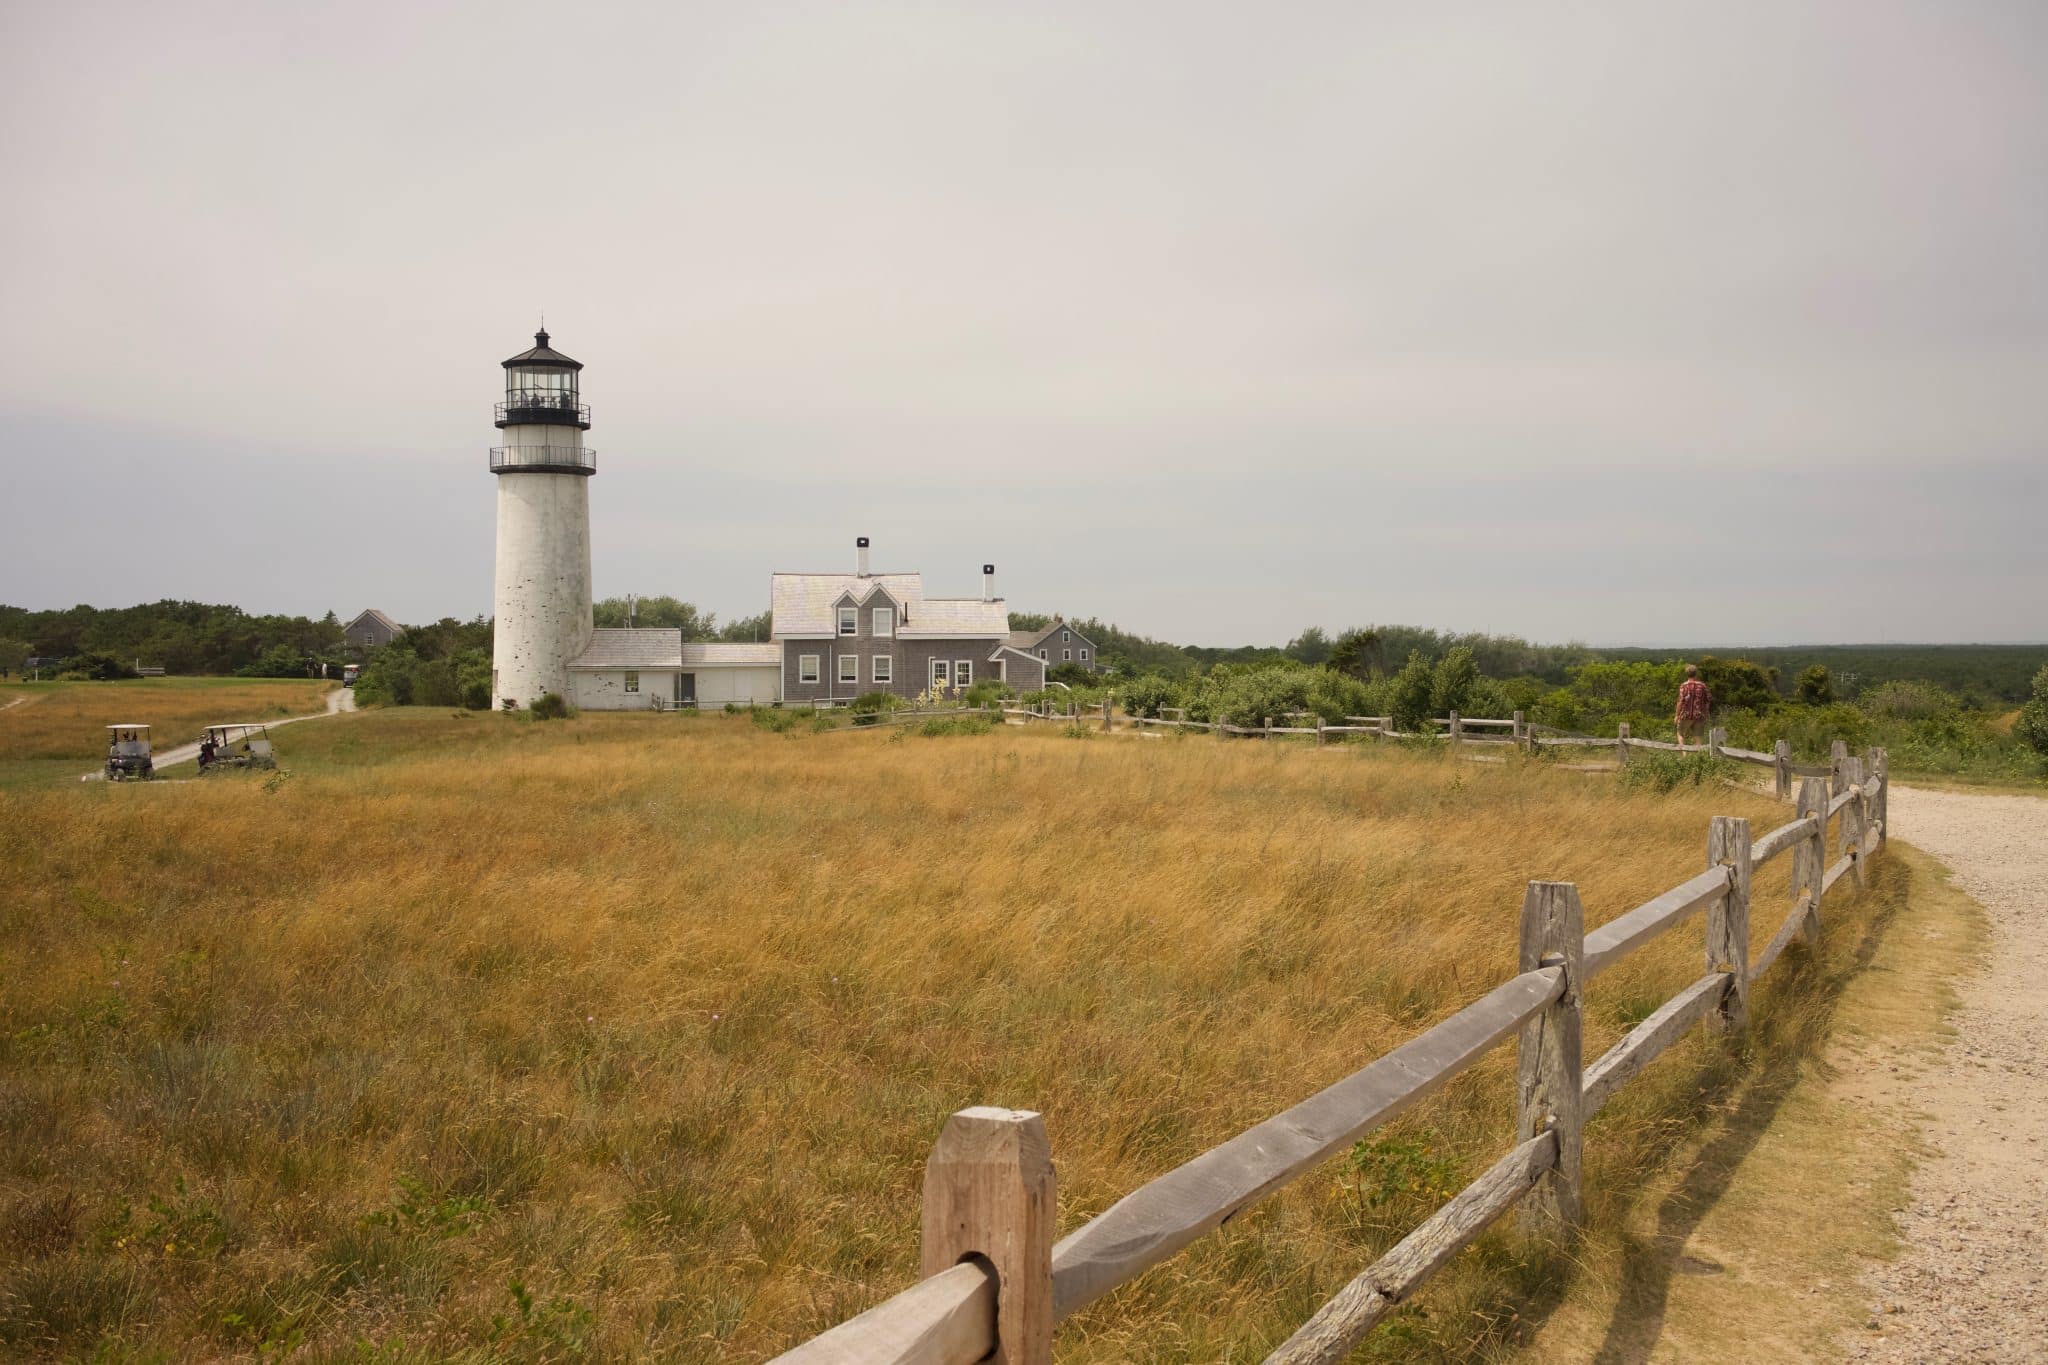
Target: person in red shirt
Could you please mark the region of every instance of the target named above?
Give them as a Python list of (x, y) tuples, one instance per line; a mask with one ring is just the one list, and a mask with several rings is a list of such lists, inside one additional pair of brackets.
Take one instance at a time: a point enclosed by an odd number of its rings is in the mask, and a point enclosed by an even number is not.
[(1689, 663), (1685, 668), (1686, 677), (1679, 690), (1674, 719), (1680, 745), (1702, 743), (1711, 702), (1709, 689), (1699, 676), (1699, 668)]

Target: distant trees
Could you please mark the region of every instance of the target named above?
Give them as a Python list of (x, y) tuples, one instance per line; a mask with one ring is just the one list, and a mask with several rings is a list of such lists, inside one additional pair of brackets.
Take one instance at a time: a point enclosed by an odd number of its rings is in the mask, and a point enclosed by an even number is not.
[(1311, 665), (1321, 664), (1329, 660), (1332, 652), (1332, 642), (1321, 626), (1309, 626), (1287, 644), (1283, 652), (1299, 662)]
[[(716, 621), (714, 613), (702, 612), (693, 604), (668, 595), (652, 595), (633, 597), (631, 624), (647, 629), (680, 629), (685, 640), (707, 640), (716, 637)], [(629, 625), (627, 596), (615, 596), (599, 600), (593, 604), (594, 625), (601, 628), (623, 628)]]
[(105, 609), (84, 605), (58, 610), (34, 611), (0, 604), (0, 637), (32, 646), (33, 654), (70, 660), (89, 654), (164, 667), (173, 674), (227, 674), (245, 668), (280, 645), (289, 647), (302, 664), (307, 657), (340, 660), (343, 644), (341, 626), (331, 612), (319, 621), (302, 616), (252, 615), (232, 606), (169, 599), (130, 607)]

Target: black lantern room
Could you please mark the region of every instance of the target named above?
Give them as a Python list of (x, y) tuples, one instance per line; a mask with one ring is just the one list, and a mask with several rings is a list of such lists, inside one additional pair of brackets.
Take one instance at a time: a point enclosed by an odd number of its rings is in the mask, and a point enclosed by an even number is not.
[(522, 424), (539, 424), (590, 429), (589, 406), (580, 404), (578, 388), (581, 363), (551, 348), (548, 332), (544, 328), (535, 334), (536, 346), (502, 362), (506, 375), (505, 401), (496, 407), (496, 426), (500, 428)]

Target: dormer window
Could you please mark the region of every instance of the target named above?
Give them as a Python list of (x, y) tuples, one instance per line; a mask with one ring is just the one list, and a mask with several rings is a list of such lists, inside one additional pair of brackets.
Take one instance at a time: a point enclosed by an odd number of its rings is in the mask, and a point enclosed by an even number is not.
[(858, 632), (858, 609), (854, 607), (840, 607), (838, 611), (838, 633), (842, 636), (855, 636)]
[(875, 638), (889, 638), (894, 636), (895, 610), (891, 607), (877, 607), (872, 609), (871, 632)]

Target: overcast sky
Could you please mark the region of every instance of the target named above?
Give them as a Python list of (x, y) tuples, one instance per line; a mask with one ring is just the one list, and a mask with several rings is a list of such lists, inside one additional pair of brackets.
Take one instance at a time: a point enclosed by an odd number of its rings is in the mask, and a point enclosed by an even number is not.
[(527, 346), (543, 310), (556, 345), (587, 364), (596, 591), (678, 594), (726, 617), (762, 610), (771, 570), (850, 568), (855, 534), (874, 537), (878, 568), (923, 570), (929, 593), (974, 594), (986, 559), (1014, 607), (1094, 616), (1187, 643), (1281, 642), (1305, 624), (1408, 623), (1607, 643), (2044, 640), (2048, 617), (2048, 4), (2014, 3), (1162, 4), (69, 3), (0, 6), (0, 602), (37, 607), (190, 597), (307, 614), (376, 606), (407, 622), (490, 610), (498, 361)]

